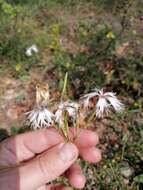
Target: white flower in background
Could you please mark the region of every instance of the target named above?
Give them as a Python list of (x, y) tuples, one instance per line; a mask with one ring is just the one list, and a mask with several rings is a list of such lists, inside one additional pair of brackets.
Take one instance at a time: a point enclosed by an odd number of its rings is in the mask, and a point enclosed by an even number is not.
[(28, 115), (27, 119), (28, 119), (30, 123), (32, 128), (35, 129), (41, 128), (46, 127), (44, 128), (48, 127), (52, 126), (52, 125), (54, 122), (54, 114), (47, 109), (48, 108), (42, 107), (41, 108), (37, 108), (31, 111), (26, 113)]
[(89, 107), (90, 99), (96, 97), (98, 98), (97, 101), (95, 108), (96, 106), (96, 117), (100, 118), (103, 117), (104, 114), (108, 114), (109, 113), (111, 108), (112, 108), (117, 112), (122, 112), (124, 109), (124, 104), (120, 102), (116, 96), (116, 94), (112, 92), (106, 92), (104, 93), (103, 89), (99, 90), (100, 89), (95, 89), (94, 92), (89, 93), (85, 95), (81, 98), (81, 103), (83, 104), (84, 108), (88, 108)]
[(59, 124), (59, 126), (63, 125), (64, 121), (64, 117), (63, 114), (66, 110), (67, 111), (70, 117), (74, 120), (76, 120), (78, 113), (79, 106), (78, 103), (74, 102), (70, 102), (66, 101), (68, 102), (61, 102), (56, 112), (55, 113), (55, 122)]
[(26, 52), (25, 53), (28, 57), (32, 56), (33, 53), (38, 53), (39, 52), (38, 48), (34, 43), (31, 47), (27, 48)]

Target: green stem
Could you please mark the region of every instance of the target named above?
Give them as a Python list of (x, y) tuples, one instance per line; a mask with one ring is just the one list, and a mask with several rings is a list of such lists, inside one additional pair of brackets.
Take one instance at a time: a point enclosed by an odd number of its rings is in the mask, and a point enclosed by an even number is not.
[(63, 90), (62, 89), (61, 101), (62, 101), (66, 92), (67, 82), (68, 77), (68, 73), (66, 72), (64, 79)]

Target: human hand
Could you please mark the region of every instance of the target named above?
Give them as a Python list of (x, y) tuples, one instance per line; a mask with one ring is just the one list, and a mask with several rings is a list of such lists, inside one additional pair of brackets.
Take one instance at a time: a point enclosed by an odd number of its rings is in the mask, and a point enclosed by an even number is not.
[[(95, 147), (98, 142), (98, 137), (95, 133), (88, 130), (81, 130), (80, 133), (73, 143), (65, 143), (64, 138), (54, 129), (48, 129), (43, 129), (15, 136), (5, 140), (0, 145), (0, 190), (54, 190), (67, 190), (71, 189), (62, 185), (48, 185), (48, 183), (60, 176), (64, 174), (68, 178), (71, 185), (76, 188), (83, 188), (86, 180), (79, 165), (74, 163), (80, 154), (80, 157), (92, 163), (100, 162), (101, 156), (100, 150)], [(71, 139), (75, 139), (73, 138), (76, 137), (76, 133), (73, 128), (69, 134)]]

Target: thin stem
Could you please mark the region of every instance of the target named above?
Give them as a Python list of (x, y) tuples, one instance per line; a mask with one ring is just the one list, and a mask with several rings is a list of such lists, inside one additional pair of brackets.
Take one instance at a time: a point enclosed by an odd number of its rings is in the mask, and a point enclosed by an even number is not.
[(66, 72), (64, 79), (63, 89), (62, 92), (61, 97), (61, 101), (62, 101), (66, 92), (67, 82), (68, 77), (68, 73)]
[(94, 109), (92, 114), (91, 112), (91, 114), (87, 120), (87, 123), (90, 122), (95, 118), (96, 118), (96, 113)]

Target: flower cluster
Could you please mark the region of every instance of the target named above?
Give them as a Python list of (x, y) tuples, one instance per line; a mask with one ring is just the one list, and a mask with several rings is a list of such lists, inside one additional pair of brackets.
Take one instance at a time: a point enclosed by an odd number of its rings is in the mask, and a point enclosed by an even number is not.
[(93, 92), (86, 94), (82, 97), (81, 98), (81, 103), (83, 104), (84, 108), (86, 108), (88, 109), (90, 102), (91, 99), (93, 98), (97, 98), (96, 104), (95, 106), (96, 116), (97, 118), (101, 118), (105, 115), (109, 115), (107, 114), (112, 110), (114, 110), (116, 112), (122, 112), (124, 109), (124, 104), (117, 98), (115, 93), (111, 92), (106, 92), (104, 93), (103, 89), (99, 90), (100, 89), (95, 89)]
[(67, 102), (61, 102), (58, 107), (57, 111), (55, 113), (55, 122), (60, 126), (62, 126), (64, 123), (64, 113), (67, 112), (67, 113), (72, 120), (75, 121), (76, 121), (76, 120), (78, 116), (78, 111), (79, 107), (78, 103), (74, 102), (70, 102), (66, 101)]
[(44, 107), (39, 107), (41, 108), (37, 108), (31, 111), (26, 113), (28, 116), (28, 120), (29, 120), (31, 125), (33, 129), (36, 129), (45, 127), (49, 127), (53, 125), (54, 118), (54, 114), (48, 110), (48, 109)]
[[(37, 105), (35, 109), (25, 114), (29, 115), (28, 116), (28, 120), (29, 120), (31, 125), (34, 129), (53, 126), (54, 124), (61, 128), (64, 126), (65, 118), (67, 121), (70, 117), (70, 121), (72, 121), (72, 124), (76, 123), (78, 119), (81, 115), (83, 116), (82, 112), (84, 109), (84, 113), (87, 113), (88, 116), (88, 111), (91, 109), (95, 112), (96, 118), (102, 118), (107, 115), (112, 111), (117, 112), (122, 112), (124, 109), (124, 105), (117, 97), (115, 93), (111, 92), (104, 92), (103, 88), (102, 90), (97, 89), (81, 97), (79, 102), (67, 101), (61, 101), (56, 110), (55, 111), (51, 111), (48, 107), (49, 95), (48, 87), (43, 90), (44, 89), (37, 88), (36, 95), (37, 101)], [(91, 103), (92, 101), (92, 108), (90, 107)], [(86, 117), (86, 114), (84, 114), (84, 117)], [(94, 101), (92, 100), (95, 99)]]

